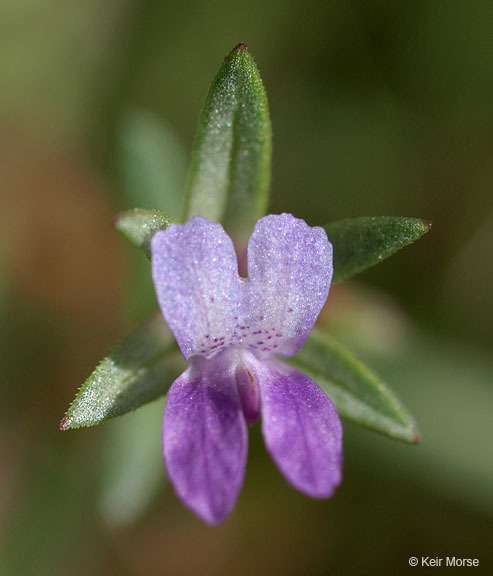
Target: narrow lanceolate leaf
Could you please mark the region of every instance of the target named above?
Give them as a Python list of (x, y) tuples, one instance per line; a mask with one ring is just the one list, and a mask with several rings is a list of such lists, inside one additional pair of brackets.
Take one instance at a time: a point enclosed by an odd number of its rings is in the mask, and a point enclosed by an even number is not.
[(396, 439), (411, 443), (419, 442), (420, 438), (419, 432), (413, 419), (391, 391), (365, 366), (348, 351), (326, 334), (314, 330), (301, 350), (288, 362), (308, 375), (324, 390), (334, 403), (341, 416), (356, 423)]
[(240, 236), (251, 231), (257, 219), (263, 215), (267, 206), (270, 177), (271, 149), (271, 127), (266, 93), (254, 60), (245, 44), (238, 44), (226, 58), (212, 84), (204, 105), (194, 146), (186, 200), (185, 219), (193, 215), (202, 215), (213, 221), (221, 221), (227, 230)]
[(151, 255), (150, 246), (150, 241), (152, 237), (158, 230), (165, 229), (172, 223), (177, 221), (164, 212), (157, 210), (153, 210), (138, 208), (134, 209), (120, 213), (115, 219), (114, 223), (117, 230), (133, 244), (143, 250), (150, 259)]
[(324, 227), (334, 249), (334, 283), (340, 282), (382, 261), (400, 249), (412, 243), (428, 232), (431, 228), (431, 222), (416, 218), (394, 217), (361, 217), (352, 219), (347, 219), (331, 223)]
[(183, 361), (171, 332), (166, 325), (161, 315), (157, 315), (143, 324), (128, 337), (120, 342), (101, 362), (80, 389), (60, 425), (61, 430), (95, 425), (133, 410), (165, 394), (173, 381), (184, 368)]

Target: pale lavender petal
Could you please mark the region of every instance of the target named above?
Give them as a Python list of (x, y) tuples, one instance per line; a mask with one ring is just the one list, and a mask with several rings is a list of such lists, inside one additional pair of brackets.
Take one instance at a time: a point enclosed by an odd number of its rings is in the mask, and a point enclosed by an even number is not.
[(186, 360), (195, 354), (210, 355), (225, 347), (230, 341), (238, 318), (241, 301), (241, 280), (238, 274), (237, 261), (233, 243), (220, 224), (212, 223), (203, 217), (192, 217), (186, 224), (169, 226), (166, 230), (156, 232), (151, 242), (153, 278), (159, 304), (166, 320), (174, 334)]
[(163, 452), (168, 475), (181, 501), (207, 523), (217, 525), (233, 508), (243, 483), (248, 444), (247, 429), (235, 380), (234, 366), (229, 366), (218, 357), (208, 360), (198, 356), (192, 361), (192, 365), (175, 381), (169, 391), (165, 409), (163, 429)]
[(306, 375), (278, 361), (263, 362), (259, 381), (261, 397), (262, 430), (267, 449), (276, 464), (290, 484), (298, 490), (314, 498), (326, 498), (331, 496), (342, 480), (342, 424), (332, 402), (320, 388)]
[(327, 298), (332, 277), (332, 247), (323, 228), (308, 226), (304, 221), (289, 214), (267, 216), (259, 220), (250, 239), (248, 249), (248, 309), (257, 315), (248, 323), (254, 327), (257, 337), (252, 344), (258, 350), (268, 354), (277, 353), (288, 357), (297, 352), (308, 336)]

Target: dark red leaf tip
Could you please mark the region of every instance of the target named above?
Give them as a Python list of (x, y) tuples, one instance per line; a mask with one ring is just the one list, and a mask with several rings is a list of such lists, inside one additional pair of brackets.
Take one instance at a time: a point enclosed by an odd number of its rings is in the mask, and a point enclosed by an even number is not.
[(59, 428), (61, 431), (65, 431), (66, 429), (67, 419), (65, 418), (63, 418), (60, 423)]
[(431, 220), (427, 220), (425, 219), (423, 220), (428, 227), (430, 229), (431, 229), (433, 224)]
[(245, 50), (243, 51), (248, 51), (248, 47), (246, 43), (242, 42), (240, 42), (235, 46), (234, 51)]

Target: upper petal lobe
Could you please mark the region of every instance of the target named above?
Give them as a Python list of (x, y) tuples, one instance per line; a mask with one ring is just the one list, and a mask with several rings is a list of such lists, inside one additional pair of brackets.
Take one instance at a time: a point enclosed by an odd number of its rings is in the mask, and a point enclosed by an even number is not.
[(241, 306), (241, 280), (238, 274), (237, 261), (233, 243), (220, 224), (213, 223), (202, 217), (193, 217), (185, 225), (171, 225), (167, 230), (156, 232), (151, 242), (153, 279), (159, 304), (166, 320), (174, 334), (186, 360), (195, 354), (207, 355), (220, 349), (226, 345), (228, 335)]
[(274, 354), (290, 356), (296, 353), (308, 336), (328, 296), (332, 275), (332, 247), (323, 228), (308, 226), (304, 221), (287, 214), (266, 216), (258, 221), (248, 245), (248, 279), (239, 278), (237, 260), (233, 244), (221, 226), (200, 217), (191, 218), (185, 225), (171, 225), (167, 230), (157, 232), (151, 241), (153, 278), (160, 307), (187, 361), (193, 355), (212, 356), (228, 346), (240, 346), (251, 349), (264, 358)]
[[(332, 276), (332, 247), (323, 228), (308, 226), (304, 221), (288, 214), (266, 216), (258, 221), (248, 245), (248, 264), (249, 282), (248, 289), (249, 307), (257, 309), (261, 314), (258, 329), (265, 327), (258, 340), (263, 344), (259, 349), (278, 353), (284, 356), (292, 356), (301, 347), (311, 331), (328, 295)], [(271, 339), (267, 340), (271, 335), (277, 347), (271, 346)]]

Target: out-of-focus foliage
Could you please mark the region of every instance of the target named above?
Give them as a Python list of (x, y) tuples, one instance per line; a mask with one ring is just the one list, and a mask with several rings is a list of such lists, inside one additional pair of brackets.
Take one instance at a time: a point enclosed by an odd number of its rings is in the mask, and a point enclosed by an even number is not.
[(493, 401), (493, 387), (490, 383), (493, 366), (491, 359), (465, 342), (453, 341), (444, 336), (439, 337), (433, 332), (427, 333), (400, 314), (393, 299), (378, 293), (360, 289), (349, 291), (339, 303), (339, 309), (325, 317), (324, 326), (330, 325), (332, 333), (355, 348), (364, 359), (393, 383), (398, 393), (406, 396), (410, 408), (418, 417), (423, 438), (419, 448), (404, 454), (380, 442), (370, 441), (367, 447), (371, 452), (367, 457), (383, 467), (391, 459), (400, 473), (409, 475), (455, 501), (460, 501), (490, 515), (492, 511), (492, 502), (488, 495), (493, 477), (493, 461), (488, 456), (491, 425), (488, 417), (489, 409)]
[[(105, 433), (101, 461), (101, 476), (99, 506), (102, 517), (112, 526), (129, 525), (142, 517), (156, 500), (165, 479), (160, 447), (162, 439), (155, 432), (161, 425), (163, 410), (161, 401), (157, 400), (141, 410), (131, 418), (119, 419), (111, 425)], [(125, 205), (157, 206), (167, 211), (165, 215), (160, 211), (151, 222), (153, 229), (163, 227), (172, 220), (167, 213), (179, 216), (183, 208), (185, 177), (185, 159), (180, 140), (163, 121), (147, 113), (133, 111), (129, 116), (125, 116), (120, 126), (118, 156), (120, 161), (117, 165)], [(153, 305), (153, 287), (148, 263), (138, 254), (129, 254), (131, 261), (127, 289), (127, 298), (134, 315), (139, 321), (145, 314), (150, 301)], [(125, 235), (145, 241), (142, 237), (142, 226), (136, 228), (134, 224), (156, 210), (135, 209), (119, 214), (115, 227)], [(176, 348), (175, 355), (163, 363), (164, 369), (153, 382), (157, 387), (168, 386), (179, 371), (183, 361)], [(167, 334), (160, 315), (155, 315), (151, 322), (147, 322), (146, 333)], [(134, 377), (150, 384), (152, 366), (146, 365)]]
[[(491, 572), (491, 460), (489, 453), (493, 330), (491, 225), (492, 94), (492, 3), (434, 0), (409, 3), (278, 0), (251, 3), (111, 0), (80, 2), (6, 0), (0, 4), (0, 193), (3, 207), (0, 216), (0, 347), (3, 397), (1, 425), (0, 572), (13, 576), (56, 576), (66, 573), (69, 560), (72, 575), (175, 573), (238, 574), (411, 574), (408, 556), (460, 554), (479, 558), (482, 571)], [(114, 529), (101, 522), (101, 454), (116, 422), (75, 434), (57, 432), (58, 420), (74, 390), (122, 332), (156, 309), (147, 259), (126, 246), (111, 227), (112, 215), (140, 203), (122, 187), (119, 135), (127, 113), (139, 108), (165, 121), (185, 150), (190, 150), (204, 96), (223, 55), (240, 40), (250, 44), (268, 92), (274, 137), (272, 212), (289, 211), (315, 225), (364, 214), (412, 215), (434, 221), (433, 233), (383, 265), (364, 273), (357, 281), (379, 290), (376, 298), (355, 289), (353, 280), (332, 290), (322, 323), (390, 382), (417, 418), (424, 442), (411, 448), (345, 425), (345, 480), (334, 499), (311, 503), (285, 485), (263, 452), (259, 429), (254, 427), (245, 487), (234, 515), (223, 526), (211, 531), (182, 509), (170, 489), (131, 527)], [(141, 203), (172, 213), (171, 206)]]
[(157, 495), (165, 484), (166, 478), (161, 453), (161, 436), (155, 432), (160, 429), (163, 416), (163, 398), (147, 405), (125, 418), (120, 418), (109, 424), (105, 436), (100, 466), (102, 471), (101, 480), (100, 506), (103, 517), (111, 525), (115, 526), (131, 524), (139, 519), (157, 499)]
[(128, 202), (138, 208), (157, 209), (162, 208), (174, 219), (180, 219), (183, 212), (186, 165), (186, 156), (182, 144), (170, 128), (163, 120), (147, 112), (136, 110), (125, 115), (121, 123), (119, 137), (120, 146), (118, 150), (120, 181)]

